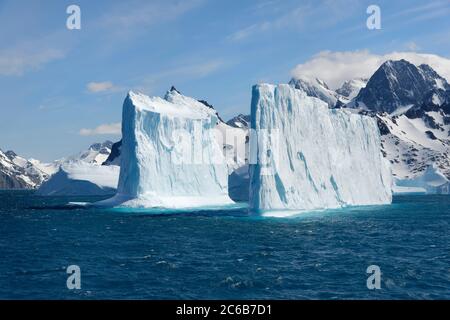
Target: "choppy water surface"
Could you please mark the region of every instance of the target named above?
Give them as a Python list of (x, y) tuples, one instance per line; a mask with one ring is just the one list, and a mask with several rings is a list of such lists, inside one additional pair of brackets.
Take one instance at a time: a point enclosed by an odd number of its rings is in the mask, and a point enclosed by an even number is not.
[[(63, 205), (69, 201), (95, 201), (93, 198), (62, 198), (38, 197), (29, 192), (0, 192), (0, 299), (111, 299), (305, 299), (392, 299), (407, 298), (450, 299), (450, 196), (398, 196), (390, 206), (366, 207), (301, 214), (291, 218), (261, 218), (248, 216), (245, 208), (174, 213), (170, 214), (70, 208)], [(68, 290), (66, 286), (66, 268), (70, 265), (78, 265), (81, 270), (81, 290)], [(371, 291), (366, 286), (368, 265), (378, 265), (382, 272), (381, 290)]]

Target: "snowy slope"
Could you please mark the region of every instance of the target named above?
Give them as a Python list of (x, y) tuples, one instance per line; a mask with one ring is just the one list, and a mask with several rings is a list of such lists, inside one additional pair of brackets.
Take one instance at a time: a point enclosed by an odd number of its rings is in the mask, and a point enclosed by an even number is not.
[(44, 182), (37, 192), (36, 195), (57, 196), (78, 196), (101, 195), (114, 195), (116, 191), (119, 176), (120, 168), (116, 166), (100, 166), (96, 164), (81, 161), (62, 164), (58, 172), (51, 177), (48, 181)]
[[(275, 85), (262, 84), (253, 87), (251, 126), (256, 130), (257, 140), (252, 140), (252, 157), (256, 162), (250, 164), (250, 206), (254, 211), (281, 210), (304, 210), (340, 207), (350, 205), (369, 205), (390, 203), (392, 198), (391, 191), (392, 178), (388, 163), (383, 157), (380, 150), (380, 137), (376, 123), (372, 118), (358, 115), (344, 110), (330, 109), (326, 103), (288, 85)], [(264, 137), (264, 130), (271, 130), (276, 136)]]
[[(365, 106), (371, 116), (376, 117), (382, 136), (382, 147), (385, 157), (391, 162), (394, 176), (399, 180), (413, 180), (423, 175), (426, 169), (432, 165), (449, 179), (450, 177), (450, 87), (446, 81), (427, 65), (415, 66), (405, 61), (400, 61), (389, 61), (380, 67), (370, 80), (366, 88), (371, 92), (371, 98), (365, 101)], [(367, 98), (367, 93), (354, 99)]]
[(336, 90), (336, 93), (345, 98), (349, 100), (351, 100), (357, 96), (362, 88), (363, 88), (367, 85), (368, 79), (359, 78), (355, 78), (344, 82), (340, 88)]
[(196, 100), (182, 95), (176, 90), (170, 90), (163, 99), (130, 92), (125, 100), (123, 107), (122, 128), (121, 167), (117, 196), (97, 204), (105, 206), (184, 208), (219, 205), (227, 205), (233, 203), (228, 194), (227, 182), (228, 174), (220, 145), (217, 143), (214, 128), (218, 121), (215, 110)]
[(75, 155), (70, 156), (58, 161), (61, 163), (67, 163), (81, 161), (94, 164), (100, 165), (104, 163), (108, 158), (111, 152), (113, 146), (113, 142), (107, 140), (106, 142), (93, 144), (85, 151), (83, 151)]
[(289, 84), (296, 88), (301, 90), (309, 96), (318, 98), (327, 103), (330, 108), (335, 107), (338, 101), (342, 100), (343, 103), (347, 103), (348, 99), (340, 95), (336, 92), (330, 89), (326, 83), (322, 80), (317, 78), (313, 79), (306, 77), (297, 77), (290, 80)]
[(8, 151), (5, 153), (0, 150), (0, 189), (34, 189), (40, 186), (42, 182), (48, 179), (51, 169), (46, 170), (39, 164), (35, 161), (29, 161), (19, 156), (12, 151)]
[[(425, 169), (431, 165), (436, 165), (439, 170), (448, 177), (450, 177), (450, 140), (448, 134), (450, 128), (449, 124), (445, 124), (444, 115), (439, 112), (426, 112), (425, 115), (433, 119), (431, 123), (429, 119), (425, 122), (423, 118), (410, 119), (405, 114), (392, 117), (386, 114), (381, 114), (377, 115), (382, 132), (382, 145), (383, 151), (387, 159), (391, 162), (394, 176), (400, 179), (410, 179), (420, 175)], [(437, 125), (434, 129), (430, 123)]]

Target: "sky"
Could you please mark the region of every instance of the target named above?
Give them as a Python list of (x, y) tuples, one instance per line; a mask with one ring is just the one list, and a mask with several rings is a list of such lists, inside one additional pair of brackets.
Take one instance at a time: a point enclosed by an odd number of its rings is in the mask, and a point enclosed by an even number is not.
[[(240, 113), (249, 114), (252, 85), (263, 82), (287, 83), (293, 75), (304, 74), (321, 77), (335, 88), (351, 77), (370, 76), (384, 59), (406, 57), (419, 63), (428, 62), (444, 76), (450, 79), (450, 0), (400, 0), (396, 1), (330, 0), (262, 0), (258, 1), (192, 0), (67, 1), (61, 0), (32, 1), (14, 0), (0, 0), (0, 150), (13, 150), (24, 157), (50, 161), (77, 153), (95, 142), (120, 140), (121, 105), (129, 89), (151, 95), (162, 96), (173, 85), (185, 95), (207, 100), (226, 120)], [(382, 29), (368, 30), (366, 23), (369, 15), (366, 10), (372, 3), (380, 7)], [(66, 11), (69, 5), (78, 5), (81, 11), (81, 29), (69, 30), (65, 24), (70, 15)]]

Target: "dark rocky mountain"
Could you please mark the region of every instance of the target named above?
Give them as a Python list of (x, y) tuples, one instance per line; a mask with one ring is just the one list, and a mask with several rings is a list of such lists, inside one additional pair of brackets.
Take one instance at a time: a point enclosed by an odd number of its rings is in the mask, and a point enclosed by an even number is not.
[(248, 129), (250, 126), (250, 115), (246, 115), (240, 114), (238, 116), (234, 117), (228, 121), (227, 122), (226, 124), (230, 126), (235, 128), (239, 128)]
[(104, 165), (116, 165), (120, 166), (120, 157), (122, 144), (122, 140), (120, 140), (112, 145), (111, 150), (111, 152), (106, 160), (101, 164)]
[(414, 105), (419, 105), (423, 103), (433, 90), (439, 90), (448, 91), (450, 87), (446, 80), (436, 73), (430, 66), (423, 64), (417, 67), (406, 60), (393, 61), (389, 60), (382, 64), (369, 80), (367, 84), (359, 93), (354, 100), (354, 107), (360, 107), (371, 111), (393, 113), (399, 108)]

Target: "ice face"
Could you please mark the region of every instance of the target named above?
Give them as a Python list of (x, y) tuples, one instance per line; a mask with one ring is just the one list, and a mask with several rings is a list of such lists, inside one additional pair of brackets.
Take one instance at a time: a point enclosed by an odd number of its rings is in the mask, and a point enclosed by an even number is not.
[(175, 91), (170, 91), (164, 99), (158, 98), (151, 98), (144, 95), (130, 92), (125, 100), (123, 108), (122, 127), (121, 168), (117, 195), (112, 199), (102, 202), (101, 205), (136, 207), (188, 208), (192, 207), (211, 206), (233, 204), (232, 200), (228, 196), (228, 178), (227, 167), (220, 148), (215, 139), (214, 128), (217, 122), (215, 112), (194, 99), (183, 96)]
[(380, 135), (375, 121), (368, 117), (352, 114), (347, 111), (328, 109), (327, 104), (317, 98), (309, 97), (302, 91), (287, 85), (276, 85), (260, 84), (253, 87), (251, 114), (251, 126), (255, 133), (251, 142), (252, 148), (251, 157), (255, 158), (250, 166), (250, 208), (255, 211), (263, 212), (273, 210), (305, 210), (341, 207), (351, 205), (370, 205), (391, 203), (392, 199), (391, 187), (392, 179), (388, 163), (382, 156), (380, 149)]

